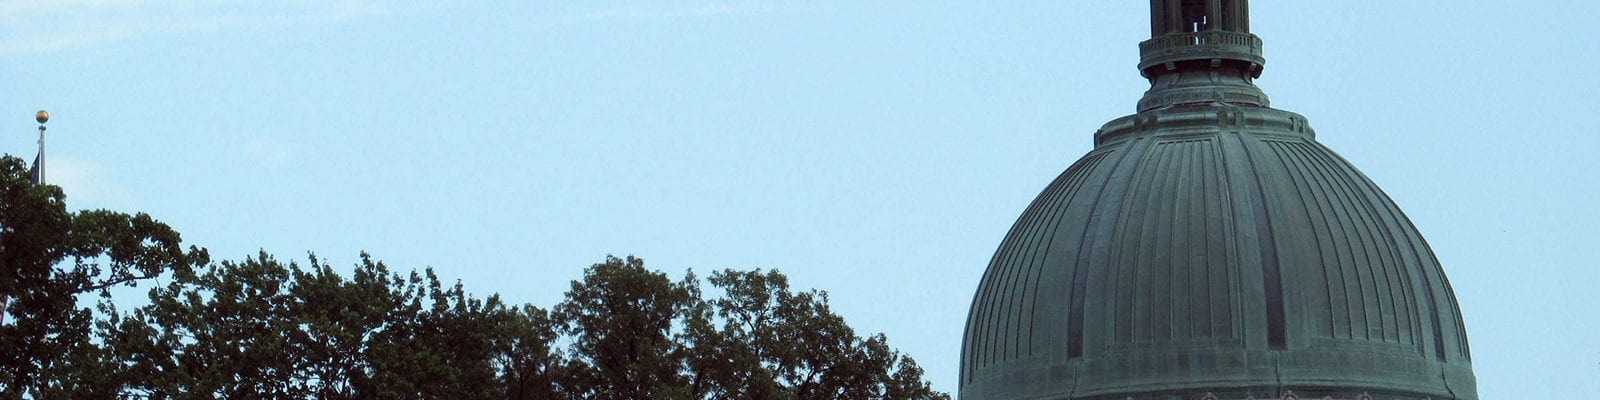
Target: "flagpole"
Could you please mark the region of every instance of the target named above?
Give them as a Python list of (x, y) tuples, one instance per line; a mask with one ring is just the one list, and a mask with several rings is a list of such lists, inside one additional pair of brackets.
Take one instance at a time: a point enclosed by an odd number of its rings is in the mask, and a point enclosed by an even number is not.
[(36, 120), (39, 124), (39, 140), (38, 138), (39, 150), (36, 159), (35, 184), (40, 185), (46, 184), (45, 179), (45, 136), (46, 128), (44, 124), (49, 120), (49, 114), (45, 110), (41, 110), (36, 113)]

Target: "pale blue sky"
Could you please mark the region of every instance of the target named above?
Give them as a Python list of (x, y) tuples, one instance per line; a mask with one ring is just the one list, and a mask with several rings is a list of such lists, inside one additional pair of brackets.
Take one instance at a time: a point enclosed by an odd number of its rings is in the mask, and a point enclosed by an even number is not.
[[(1092, 133), (1105, 121), (1130, 113), (1146, 85), (1135, 70), (1137, 42), (1148, 36), (1146, 1), (906, 2), (769, 1), (517, 2), (7, 0), (0, 4), (0, 128), (0, 152), (32, 158), (36, 109), (50, 109), (50, 181), (65, 188), (70, 207), (150, 212), (220, 258), (239, 259), (260, 249), (299, 261), (307, 250), (347, 267), (363, 249), (401, 268), (432, 266), (477, 292), (550, 307), (583, 268), (610, 253), (638, 255), (660, 270), (779, 267), (799, 286), (828, 290), (838, 311), (863, 333), (880, 332), (923, 364), (939, 389), (954, 391), (962, 327), (979, 276), (1008, 227), (1045, 183), (1090, 149)], [(1254, 1), (1253, 30), (1267, 42), (1264, 87), (1276, 107), (1308, 115), (1321, 140), (1360, 167), (1409, 213), (1443, 261), (1465, 312), (1482, 398), (1529, 398), (1600, 392), (1599, 212), (1595, 154), (1600, 148), (1599, 4), (1589, 1), (1441, 1), (1369, 2)]]

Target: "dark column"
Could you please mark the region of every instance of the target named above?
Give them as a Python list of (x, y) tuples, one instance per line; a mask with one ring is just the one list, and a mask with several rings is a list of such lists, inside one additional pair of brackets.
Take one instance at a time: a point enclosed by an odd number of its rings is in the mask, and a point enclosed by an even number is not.
[(1151, 0), (1150, 12), (1151, 14), (1150, 20), (1151, 26), (1151, 38), (1158, 37), (1167, 33), (1167, 27), (1165, 6), (1166, 0)]
[(1221, 0), (1206, 0), (1206, 9), (1205, 30), (1222, 29), (1223, 23), (1222, 24), (1224, 14)]
[(1237, 0), (1222, 0), (1223, 17), (1219, 20), (1221, 23), (1218, 29), (1229, 31), (1238, 31), (1238, 26)]
[(1167, 0), (1166, 3), (1164, 19), (1167, 21), (1167, 33), (1186, 32), (1187, 21), (1184, 21), (1183, 14), (1183, 7), (1182, 0)]
[(1250, 32), (1250, 19), (1249, 4), (1248, 0), (1233, 0), (1235, 7), (1238, 11), (1236, 14), (1237, 24), (1237, 31), (1246, 33)]

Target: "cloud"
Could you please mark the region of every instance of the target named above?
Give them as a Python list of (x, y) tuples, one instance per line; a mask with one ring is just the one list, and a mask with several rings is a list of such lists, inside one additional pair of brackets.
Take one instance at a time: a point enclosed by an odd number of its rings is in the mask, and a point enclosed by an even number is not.
[(640, 2), (591, 10), (574, 14), (562, 19), (563, 24), (572, 24), (612, 20), (664, 20), (706, 17), (742, 13), (751, 11), (749, 7), (734, 3), (709, 3), (661, 5), (651, 2)]
[(252, 137), (245, 142), (245, 153), (252, 160), (261, 165), (271, 167), (279, 167), (289, 163), (294, 154), (294, 149), (289, 145), (271, 138), (263, 137)]
[(105, 167), (90, 160), (69, 157), (49, 156), (46, 165), (46, 183), (60, 187), (68, 196), (68, 204), (76, 208), (101, 208), (124, 209), (134, 206), (131, 192), (112, 178)]
[(325, 23), (387, 12), (390, 6), (378, 0), (286, 0), (264, 1), (140, 0), (7, 0), (0, 3), (0, 54), (22, 54), (51, 52), (113, 43), (143, 36), (234, 29), (275, 27), (311, 23)]

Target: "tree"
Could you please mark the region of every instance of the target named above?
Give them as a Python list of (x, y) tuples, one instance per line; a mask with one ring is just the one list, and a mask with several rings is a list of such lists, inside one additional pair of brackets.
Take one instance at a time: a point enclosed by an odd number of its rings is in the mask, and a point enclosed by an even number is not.
[(495, 362), (501, 369), (500, 375), (505, 391), (505, 398), (514, 400), (555, 399), (572, 399), (579, 398), (563, 381), (572, 374), (574, 366), (554, 346), (559, 335), (558, 328), (547, 311), (531, 305), (525, 305), (516, 310), (518, 314), (502, 327), (501, 337), (507, 340), (498, 353)]
[(131, 286), (167, 273), (183, 274), (210, 261), (205, 251), (194, 247), (184, 250), (178, 232), (143, 213), (132, 215), (103, 210), (66, 212), (63, 192), (56, 186), (30, 184), (23, 160), (13, 157), (0, 157), (0, 301), (5, 303), (0, 335), (0, 385), (0, 398), (14, 399), (29, 396), (40, 398), (75, 397), (68, 394), (108, 394), (117, 391), (128, 367), (104, 362), (109, 353), (92, 341), (96, 319), (94, 310), (80, 305), (82, 295), (98, 295), (101, 310), (111, 310), (109, 288), (121, 285)]
[(573, 337), (572, 354), (579, 362), (573, 372), (572, 383), (585, 398), (602, 399), (692, 398), (681, 369), (686, 353), (674, 340), (677, 335), (673, 325), (698, 306), (698, 288), (691, 276), (682, 282), (672, 282), (662, 273), (645, 270), (642, 259), (609, 257), (605, 262), (586, 269), (582, 282), (574, 281), (564, 301), (554, 309), (563, 332)]
[(911, 358), (890, 349), (885, 335), (879, 334), (864, 339), (857, 336), (841, 317), (830, 310), (826, 291), (791, 292), (786, 277), (777, 271), (740, 271), (728, 269), (711, 274), (710, 282), (725, 293), (711, 302), (724, 324), (716, 340), (731, 354), (736, 373), (727, 386), (729, 393), (740, 398), (847, 399), (935, 399), (949, 396), (935, 391), (922, 378), (922, 371)]
[(371, 360), (367, 355), (373, 335), (395, 318), (390, 315), (403, 301), (396, 291), (407, 282), (389, 271), (387, 266), (362, 253), (361, 261), (347, 281), (330, 266), (312, 255), (306, 269), (290, 264), (293, 283), (289, 290), (294, 300), (290, 307), (290, 315), (299, 320), (298, 328), (292, 333), (306, 373), (307, 391), (317, 398), (331, 399), (354, 398), (359, 388), (371, 385), (367, 372), (371, 367)]
[(445, 289), (430, 268), (423, 276), (413, 272), (401, 294), (401, 306), (391, 312), (389, 323), (373, 335), (367, 355), (371, 366), (371, 381), (357, 389), (364, 397), (379, 398), (420, 398), (487, 399), (504, 397), (496, 375), (500, 369), (493, 362), (507, 349), (506, 325), (518, 315), (494, 296), (481, 300), (467, 295), (460, 283)]
[[(152, 396), (179, 395), (209, 398), (285, 398), (303, 396), (305, 391), (292, 356), (299, 352), (290, 333), (296, 330), (296, 321), (290, 317), (292, 300), (287, 282), (291, 271), (264, 255), (241, 262), (224, 262), (206, 269), (203, 273), (178, 276), (170, 284), (151, 290), (151, 304), (138, 310), (121, 325), (129, 331), (112, 331), (119, 336), (132, 336), (140, 332), (155, 334), (148, 347), (118, 350), (129, 357), (127, 364), (142, 366), (147, 374), (130, 377), (130, 385)], [(145, 327), (137, 326), (138, 321), (149, 325)]]
[(647, 270), (642, 260), (631, 256), (624, 259), (612, 257), (587, 269), (583, 281), (574, 281), (564, 301), (555, 308), (557, 318), (574, 341), (571, 352), (579, 371), (571, 377), (585, 398), (612, 399), (668, 398), (677, 399), (948, 399), (948, 395), (933, 391), (913, 359), (890, 349), (883, 334), (861, 339), (829, 306), (825, 291), (791, 292), (785, 276), (778, 272), (724, 270), (712, 274), (709, 283), (723, 295), (705, 301), (698, 280), (691, 271), (682, 281), (673, 282), (660, 272)]
[[(777, 271), (718, 270), (709, 277), (709, 297), (692, 270), (676, 282), (632, 256), (591, 264), (554, 308), (507, 304), (497, 295), (474, 297), (459, 282), (446, 286), (432, 268), (400, 274), (364, 253), (347, 278), (314, 254), (303, 264), (280, 261), (264, 252), (240, 261), (211, 262), (204, 248), (183, 248), (178, 232), (146, 215), (97, 210), (67, 213), (59, 187), (30, 185), (20, 159), (5, 156), (0, 162), (0, 293), (6, 307), (0, 318), (0, 400), (26, 398), (551, 399), (949, 399), (931, 389), (914, 360), (890, 348), (883, 334), (860, 337), (829, 306), (826, 291), (790, 291), (786, 277)], [(148, 304), (120, 310), (110, 288), (160, 281), (148, 290)]]
[(467, 294), (460, 283), (446, 288), (431, 269), (403, 277), (365, 255), (349, 280), (313, 255), (306, 269), (295, 263), (284, 264), (264, 253), (241, 262), (224, 262), (151, 291), (151, 302), (104, 333), (105, 337), (135, 339), (114, 341), (121, 364), (141, 366), (141, 373), (128, 379), (123, 393), (146, 397), (375, 399), (414, 398), (489, 399), (506, 397), (506, 385), (502, 384), (500, 360), (537, 358), (530, 348), (546, 347), (549, 336), (525, 333), (551, 330), (550, 323), (532, 318), (545, 312), (533, 306), (509, 309), (495, 295), (481, 300)]

